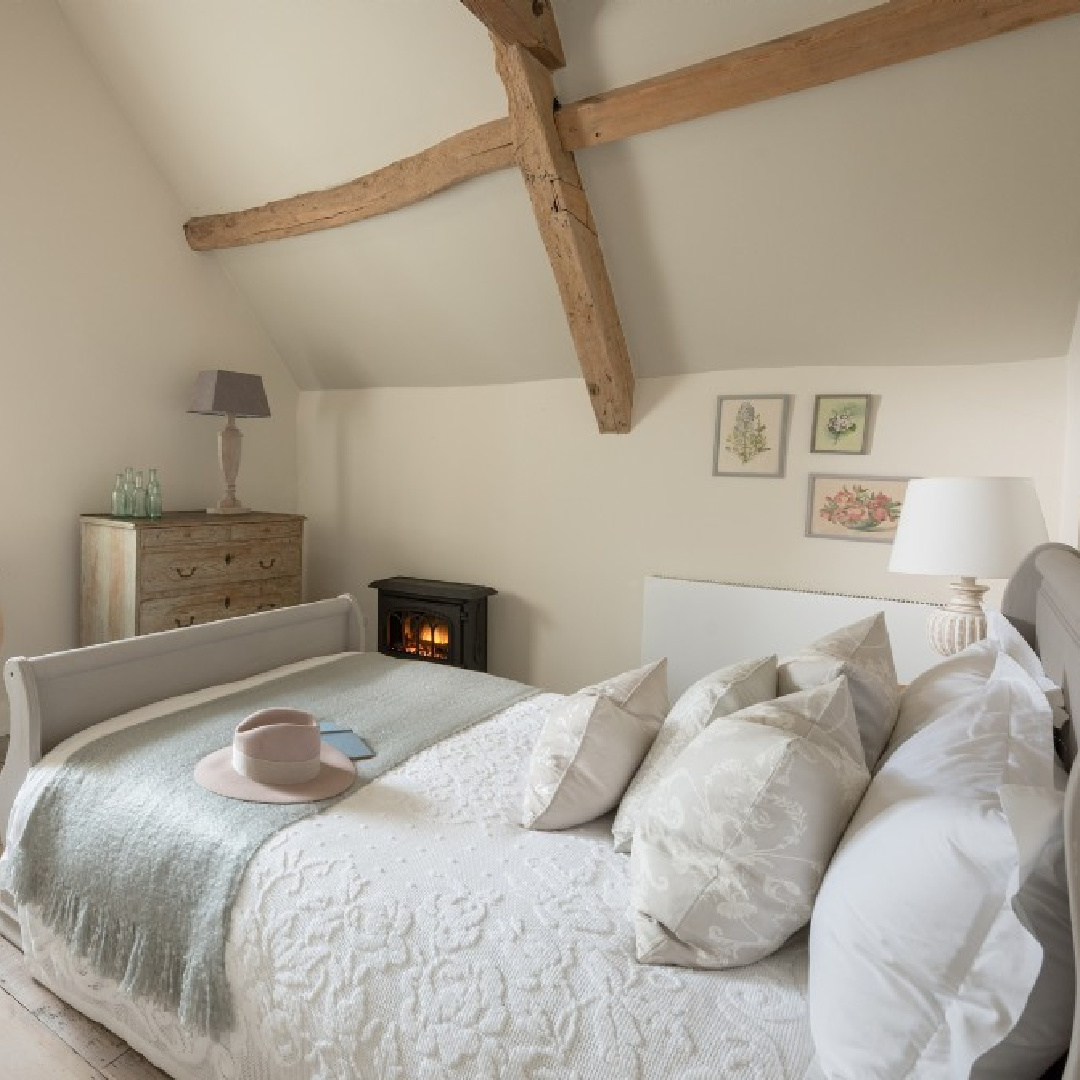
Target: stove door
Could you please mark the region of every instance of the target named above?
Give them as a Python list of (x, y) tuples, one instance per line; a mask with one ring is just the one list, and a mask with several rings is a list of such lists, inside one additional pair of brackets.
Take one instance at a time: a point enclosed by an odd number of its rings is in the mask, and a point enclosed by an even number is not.
[(458, 604), (379, 595), (379, 651), (385, 655), (406, 659), (417, 659), (463, 666), (463, 626), (462, 609)]

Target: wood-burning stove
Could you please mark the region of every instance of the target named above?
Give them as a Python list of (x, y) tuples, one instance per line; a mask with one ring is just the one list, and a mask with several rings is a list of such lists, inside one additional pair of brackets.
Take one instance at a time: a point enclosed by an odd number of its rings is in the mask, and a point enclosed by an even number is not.
[(480, 671), (487, 671), (487, 598), (497, 593), (496, 589), (485, 586), (397, 576), (371, 582), (370, 586), (378, 590), (378, 652), (397, 658), (425, 660)]

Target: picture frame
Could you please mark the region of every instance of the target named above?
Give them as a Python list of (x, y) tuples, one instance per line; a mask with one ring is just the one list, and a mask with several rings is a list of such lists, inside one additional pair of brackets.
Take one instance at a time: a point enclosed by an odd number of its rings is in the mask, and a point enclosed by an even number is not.
[(719, 396), (717, 400), (716, 427), (713, 457), (713, 475), (764, 478), (780, 478), (784, 476), (791, 396), (781, 394), (750, 394), (743, 395)]
[(871, 407), (871, 396), (867, 394), (831, 394), (816, 395), (810, 449), (812, 453), (865, 454), (869, 451), (869, 427)]
[(810, 474), (808, 480), (806, 537), (891, 544), (895, 534), (910, 477)]

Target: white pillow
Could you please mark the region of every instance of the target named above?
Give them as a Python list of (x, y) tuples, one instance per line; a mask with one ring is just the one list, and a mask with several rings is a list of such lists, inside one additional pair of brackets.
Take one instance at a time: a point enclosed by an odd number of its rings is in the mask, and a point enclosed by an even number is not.
[(896, 748), (970, 696), (979, 694), (993, 671), (1001, 650), (995, 641), (984, 639), (922, 672), (906, 687), (901, 695), (897, 720), (887, 747), (878, 764), (879, 768)]
[(666, 658), (581, 690), (551, 706), (528, 766), (522, 823), (526, 828), (541, 830), (563, 829), (593, 820), (616, 806), (656, 736), (667, 708)]
[(776, 696), (776, 656), (741, 662), (710, 673), (696, 682), (681, 695), (664, 722), (656, 739), (621, 800), (612, 828), (616, 852), (630, 851), (633, 834), (646, 801), (653, 792), (669, 767), (696, 736), (716, 719)]
[[(866, 798), (876, 805), (920, 794), (951, 794), (994, 799), (1003, 784), (1054, 787), (1054, 761), (1052, 712), (1045, 695), (1017, 663), (990, 642), (981, 642), (938, 667), (945, 673), (940, 680), (929, 679), (922, 687), (916, 682), (905, 692), (900, 723), (914, 725), (916, 734), (904, 739), (884, 756)], [(980, 680), (977, 676), (988, 669), (988, 675)]]
[[(883, 759), (825, 876), (811, 922), (809, 996), (811, 1026), (824, 1075), (831, 1080), (947, 1080), (960, 1076), (986, 1080), (1034, 1078), (1068, 1046), (1073, 988), (1071, 937), (1060, 928), (1069, 919), (1061, 853), (1048, 838), (1060, 825), (1061, 792), (1055, 790), (1050, 706), (1036, 682), (993, 642), (981, 642), (923, 675), (905, 691), (896, 747)], [(1021, 1019), (1030, 992), (1033, 1003)]]
[(998, 643), (1005, 652), (1020, 664), (1045, 693), (1054, 711), (1054, 727), (1062, 727), (1069, 718), (1066, 708), (1063, 689), (1047, 676), (1040, 659), (1016, 627), (1001, 612), (990, 610), (987, 614), (987, 637)]
[(817, 640), (794, 656), (781, 660), (778, 669), (778, 694), (782, 695), (825, 684), (843, 675), (847, 677), (867, 766), (873, 768), (888, 740), (897, 718), (900, 694), (888, 632), (883, 612), (879, 612)]
[(774, 951), (807, 922), (825, 867), (869, 779), (846, 681), (842, 677), (822, 687), (751, 706), (708, 726), (676, 759), (645, 806), (631, 851), (631, 897), (638, 959), (643, 962), (705, 968), (724, 968), (751, 963)]
[(865, 815), (861, 806), (824, 879), (811, 922), (808, 1010), (820, 1071), (830, 1080), (954, 1080), (968, 1076), (975, 1061), (1010, 1032), (1020, 1016), (1041, 967), (1040, 946), (1022, 926), (1012, 908), (1021, 858), (1013, 830), (996, 801), (937, 796), (900, 800), (883, 812)]
[(972, 1070), (970, 1080), (1037, 1080), (1068, 1048), (1073, 1022), (1076, 979), (1068, 895), (1062, 809), (1064, 801), (1061, 789), (1050, 795), (1043, 789), (1003, 788), (1001, 801), (1006, 805), (1010, 822), (1027, 830), (1019, 846), (1030, 855), (1021, 868), (1021, 887), (1012, 905), (1021, 922), (1042, 946), (1042, 967), (1019, 1020), (1004, 1040), (980, 1057)]

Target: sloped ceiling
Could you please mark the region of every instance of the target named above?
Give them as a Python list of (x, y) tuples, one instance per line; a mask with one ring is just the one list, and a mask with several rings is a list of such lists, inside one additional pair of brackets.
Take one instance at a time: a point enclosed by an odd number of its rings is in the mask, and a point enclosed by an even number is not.
[[(832, 85), (578, 153), (638, 376), (760, 366), (976, 363), (1060, 356), (1067, 351), (1080, 297), (1080, 15)], [(349, 180), (507, 111), (486, 32), (456, 0), (186, 0), (182, 4), (124, 0), (59, 0), (65, 15), (189, 215), (237, 209)], [(510, 170), (467, 183), (403, 211), (327, 232), (194, 258), (219, 258), (266, 326), (302, 389), (340, 389), (395, 385), (461, 385), (580, 376), (566, 322), (520, 177)], [(840, 0), (555, 0), (568, 66), (555, 77), (561, 101), (569, 101), (872, 6)]]

